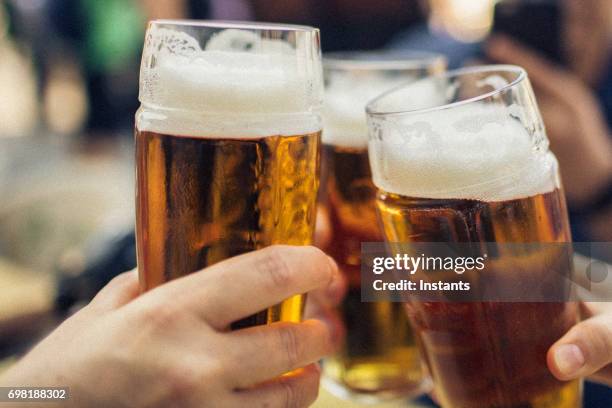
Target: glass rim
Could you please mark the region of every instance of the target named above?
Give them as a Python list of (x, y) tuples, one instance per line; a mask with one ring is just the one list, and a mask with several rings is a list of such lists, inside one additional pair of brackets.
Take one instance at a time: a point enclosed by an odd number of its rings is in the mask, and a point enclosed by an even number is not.
[[(505, 92), (524, 81), (527, 77), (527, 73), (525, 69), (519, 66), (510, 64), (493, 64), (491, 65), (483, 65), (460, 68), (424, 78), (406, 84), (402, 84), (381, 94), (367, 103), (365, 110), (368, 116), (396, 116), (418, 114), (448, 109), (479, 101)], [(511, 72), (518, 75), (511, 82), (495, 89), (466, 99), (431, 107), (415, 109), (406, 109), (394, 111), (382, 111), (374, 109), (374, 105), (390, 95), (401, 90), (435, 78), (449, 78), (484, 72)]]
[(380, 51), (344, 51), (323, 53), (322, 58), (323, 68), (333, 70), (361, 70), (365, 71), (376, 70), (393, 70), (416, 69), (427, 68), (436, 64), (446, 64), (448, 59), (442, 54), (433, 52), (414, 50), (408, 50), (406, 51), (394, 51), (390, 52)]
[(234, 28), (239, 29), (248, 29), (264, 31), (302, 32), (317, 32), (320, 30), (315, 27), (304, 25), (247, 21), (231, 20), (207, 20), (185, 19), (154, 19), (149, 21), (149, 25), (156, 25), (161, 26), (168, 25), (190, 27), (219, 28), (220, 29)]

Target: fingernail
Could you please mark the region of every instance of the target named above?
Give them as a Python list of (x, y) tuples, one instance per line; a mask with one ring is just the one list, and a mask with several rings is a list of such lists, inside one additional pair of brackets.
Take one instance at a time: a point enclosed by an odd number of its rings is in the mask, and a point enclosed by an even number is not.
[(579, 347), (573, 344), (565, 344), (556, 348), (554, 355), (555, 364), (561, 373), (568, 376), (572, 376), (578, 372), (585, 364), (585, 359), (583, 354)]

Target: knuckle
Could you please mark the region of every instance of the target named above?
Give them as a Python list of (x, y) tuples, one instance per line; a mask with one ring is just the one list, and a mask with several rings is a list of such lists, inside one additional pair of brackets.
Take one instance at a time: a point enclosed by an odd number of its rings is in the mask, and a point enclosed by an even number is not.
[(175, 364), (166, 371), (166, 383), (168, 387), (170, 396), (171, 399), (180, 401), (181, 400), (195, 391), (198, 377), (195, 373), (195, 371), (192, 366)]
[(141, 308), (141, 318), (148, 327), (155, 329), (160, 329), (164, 330), (175, 325), (181, 314), (180, 305), (176, 302), (152, 301)]
[(269, 283), (271, 287), (290, 287), (294, 280), (293, 272), (286, 258), (282, 249), (278, 247), (272, 247), (262, 256), (256, 264), (257, 272), (268, 277)]
[(203, 381), (203, 377), (194, 364), (187, 362), (173, 362), (165, 371), (165, 375), (164, 382), (167, 388), (167, 400), (177, 403), (185, 401), (198, 392), (198, 388), (207, 383), (206, 381)]
[(287, 366), (287, 370), (290, 370), (297, 366), (300, 362), (300, 358), (302, 353), (299, 338), (297, 331), (297, 325), (291, 324), (280, 326), (278, 331), (280, 346), (283, 352)]
[(286, 408), (302, 408), (311, 405), (316, 399), (318, 395), (319, 374), (312, 372), (304, 372), (298, 381), (288, 381), (282, 382), (283, 394), (283, 402), (282, 406)]
[(184, 402), (190, 400), (194, 395), (198, 395), (202, 393), (212, 393), (218, 391), (219, 382), (223, 375), (224, 371), (223, 365), (220, 361), (216, 360), (206, 362), (184, 359), (184, 360), (172, 363), (165, 371), (166, 374), (164, 379), (168, 392), (168, 396), (167, 400), (172, 402), (173, 406), (183, 406), (178, 402)]
[(321, 375), (319, 370), (315, 372), (310, 372), (309, 377), (310, 381), (308, 381), (308, 385), (305, 389), (304, 395), (305, 397), (304, 406), (310, 406), (318, 398), (319, 392), (320, 377)]
[(585, 321), (583, 330), (584, 330), (586, 341), (588, 342), (587, 347), (587, 353), (591, 354), (595, 354), (594, 358), (601, 362), (608, 362), (612, 360), (612, 329), (608, 326), (595, 321)]
[(282, 391), (283, 397), (282, 408), (298, 408), (301, 406), (300, 403), (299, 392), (300, 392), (296, 383), (291, 381), (284, 381), (280, 384), (282, 384)]

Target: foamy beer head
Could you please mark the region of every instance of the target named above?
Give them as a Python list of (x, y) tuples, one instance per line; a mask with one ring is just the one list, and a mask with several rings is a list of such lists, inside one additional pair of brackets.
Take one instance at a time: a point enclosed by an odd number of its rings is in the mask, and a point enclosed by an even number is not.
[[(344, 53), (331, 53), (324, 56), (323, 62), (325, 82), (324, 125), (323, 141), (327, 144), (343, 147), (356, 148), (367, 148), (367, 127), (364, 110), (367, 103), (381, 93), (405, 83), (411, 82), (428, 75), (443, 72), (446, 67), (446, 61), (443, 56), (431, 53), (421, 52), (387, 53), (367, 52), (348, 52)], [(422, 92), (422, 97), (426, 98), (432, 93)]]
[[(550, 192), (559, 186), (556, 158), (548, 149), (548, 141), (526, 72), (517, 66), (483, 66), (463, 69), (427, 78), (391, 91), (374, 100), (367, 106), (369, 130), (369, 150), (374, 182), (380, 190), (409, 197), (445, 199), (471, 199), (485, 201), (502, 201)], [(427, 98), (417, 97), (424, 88), (434, 93)]]
[(160, 20), (151, 22), (147, 31), (141, 67), (139, 99), (142, 103), (136, 119), (137, 130), (177, 135), (216, 137), (239, 137), (304, 134), (319, 131), (321, 127), (319, 113), (322, 100), (322, 88), (320, 54), (318, 47), (319, 30), (310, 27), (252, 23), (173, 21)]

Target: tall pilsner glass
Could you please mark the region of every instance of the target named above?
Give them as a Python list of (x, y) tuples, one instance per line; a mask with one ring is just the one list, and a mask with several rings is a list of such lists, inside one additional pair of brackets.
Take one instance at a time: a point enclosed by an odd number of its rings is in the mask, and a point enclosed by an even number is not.
[[(524, 70), (514, 66), (486, 66), (468, 68), (429, 78), (386, 93), (368, 104), (369, 150), (374, 182), (377, 187), (377, 205), (383, 225), (385, 240), (390, 243), (443, 242), (485, 245), (498, 251), (490, 264), (511, 276), (546, 276), (550, 265), (558, 261), (566, 271), (571, 271), (571, 258), (564, 253), (571, 239), (564, 196), (560, 181), (557, 160), (548, 148), (548, 141), (528, 78)], [(408, 301), (407, 309), (434, 382), (437, 396), (444, 408), (575, 408), (581, 405), (581, 381), (561, 382), (554, 378), (547, 367), (546, 356), (548, 348), (578, 321), (577, 303), (563, 301), (539, 302), (430, 302)], [(535, 242), (542, 251), (528, 255), (511, 249)], [(412, 96), (422, 87), (432, 90), (432, 100), (420, 102)]]
[[(329, 233), (319, 245), (335, 259), (348, 281), (349, 288), (340, 310), (347, 331), (342, 349), (324, 363), (324, 380), (326, 387), (339, 396), (372, 401), (388, 398), (413, 396), (424, 391), (429, 382), (423, 371), (412, 331), (401, 304), (389, 302), (361, 302), (360, 260), (361, 242), (382, 241), (382, 233), (376, 216), (375, 189), (371, 176), (367, 148), (368, 139), (365, 106), (369, 100), (394, 87), (446, 69), (445, 58), (435, 54), (412, 52), (399, 55), (357, 52), (324, 55), (323, 63), (326, 92), (324, 108), (321, 213), (329, 222)], [(418, 98), (427, 98), (429, 93), (419, 93)]]
[[(318, 30), (310, 27), (254, 23), (158, 20), (150, 23), (146, 33), (140, 76), (140, 108), (136, 114), (137, 218), (137, 244), (138, 266), (142, 290), (149, 290), (169, 280), (191, 273), (233, 256), (275, 244), (307, 245), (312, 243), (318, 185), (318, 170), (321, 128), (322, 72)], [(232, 324), (233, 328), (264, 324), (275, 321), (300, 321), (303, 307), (303, 295), (296, 295), (280, 304)]]

